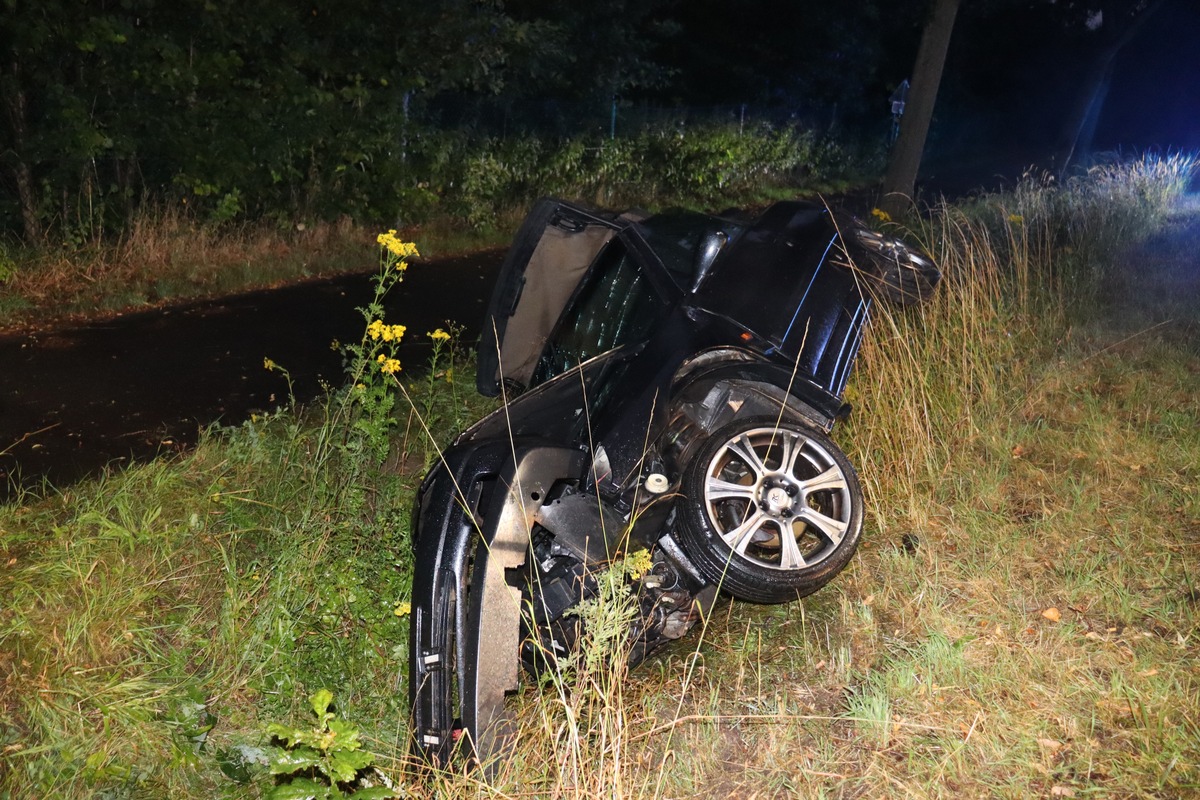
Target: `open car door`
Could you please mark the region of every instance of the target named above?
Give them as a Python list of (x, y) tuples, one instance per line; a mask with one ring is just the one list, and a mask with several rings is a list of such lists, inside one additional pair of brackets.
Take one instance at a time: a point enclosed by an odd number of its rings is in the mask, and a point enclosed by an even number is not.
[(619, 223), (558, 200), (546, 198), (539, 201), (527, 216), (506, 256), (491, 299), (481, 335), (478, 358), (477, 390), (488, 397), (499, 394), (502, 384), (511, 392), (520, 393), (529, 387), (542, 352), (564, 309), (598, 253), (620, 228)]

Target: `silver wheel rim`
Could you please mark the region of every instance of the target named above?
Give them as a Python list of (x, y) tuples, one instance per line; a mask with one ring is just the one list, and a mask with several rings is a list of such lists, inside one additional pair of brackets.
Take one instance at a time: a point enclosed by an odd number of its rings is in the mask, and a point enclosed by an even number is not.
[(741, 432), (723, 445), (708, 463), (704, 480), (704, 508), (711, 526), (733, 553), (758, 566), (785, 571), (810, 568), (830, 557), (838, 548), (852, 525), (853, 500), (846, 474), (827, 449), (802, 432), (784, 427), (761, 427)]

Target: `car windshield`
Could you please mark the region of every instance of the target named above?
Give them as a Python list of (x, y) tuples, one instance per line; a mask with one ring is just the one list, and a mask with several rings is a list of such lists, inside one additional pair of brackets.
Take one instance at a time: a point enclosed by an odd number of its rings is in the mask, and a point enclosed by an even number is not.
[(645, 338), (651, 326), (663, 310), (664, 305), (652, 288), (645, 274), (622, 240), (614, 239), (608, 243), (598, 257), (594, 267), (565, 310), (547, 344), (534, 377), (533, 384), (542, 383), (589, 359), (608, 351)]

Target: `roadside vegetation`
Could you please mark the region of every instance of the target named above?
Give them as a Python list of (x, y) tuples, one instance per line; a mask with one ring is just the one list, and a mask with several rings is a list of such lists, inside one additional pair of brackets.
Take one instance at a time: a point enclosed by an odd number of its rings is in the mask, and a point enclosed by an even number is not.
[[(530, 203), (546, 194), (586, 200), (599, 206), (660, 208), (673, 205), (711, 210), (763, 202), (783, 194), (829, 192), (849, 187), (877, 165), (882, 152), (834, 143), (812, 131), (789, 126), (713, 124), (685, 128), (649, 128), (628, 136), (470, 138), (445, 132), (429, 135), (407, 155), (407, 171), (424, 176), (388, 202), (392, 214), (385, 223), (421, 245), (427, 256), (436, 257), (506, 245)], [(368, 217), (264, 214), (249, 219), (235, 199), (223, 204), (187, 192), (137, 206), (115, 229), (108, 222), (102, 198), (87, 198), (71, 217), (35, 241), (0, 240), (0, 329), (75, 315), (93, 316), (172, 301), (224, 294), (323, 276), (370, 271), (373, 228), (362, 222)]]
[[(321, 404), (284, 410), (207, 434), (194, 451), (0, 506), (0, 793), (17, 798), (427, 796), (1179, 797), (1200, 791), (1200, 575), (1200, 313), (1195, 305), (1198, 211), (1178, 209), (1196, 162), (1171, 156), (1102, 166), (1064, 185), (1030, 176), (1013, 191), (882, 223), (923, 243), (946, 274), (935, 300), (913, 311), (877, 310), (851, 383), (855, 413), (836, 434), (860, 472), (869, 503), (862, 548), (845, 573), (816, 595), (782, 607), (722, 602), (703, 629), (629, 673), (620, 667), (626, 595), (616, 579), (587, 610), (594, 638), (566, 674), (519, 697), (522, 734), (516, 751), (487, 777), (480, 771), (413, 772), (407, 762), (405, 711), (410, 509), (415, 487), (442, 443), (490, 407), (473, 393), (472, 360), (461, 331), (403, 331), (375, 305), (364, 309), (364, 338), (345, 349), (348, 382)], [(379, 236), (379, 291), (403, 291), (404, 235)], [(430, 337), (436, 354), (426, 370), (393, 362), (396, 337)]]

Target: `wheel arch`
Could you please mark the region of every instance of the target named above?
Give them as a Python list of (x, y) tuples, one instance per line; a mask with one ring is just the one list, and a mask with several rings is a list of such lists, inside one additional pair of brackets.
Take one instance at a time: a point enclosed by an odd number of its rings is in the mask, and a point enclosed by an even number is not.
[(681, 466), (696, 443), (738, 416), (784, 415), (797, 418), (828, 434), (837, 421), (849, 414), (849, 405), (782, 364), (768, 360), (757, 354), (740, 348), (723, 347), (706, 350), (685, 361), (676, 372), (672, 382), (671, 401), (668, 410), (666, 453), (671, 461)]

